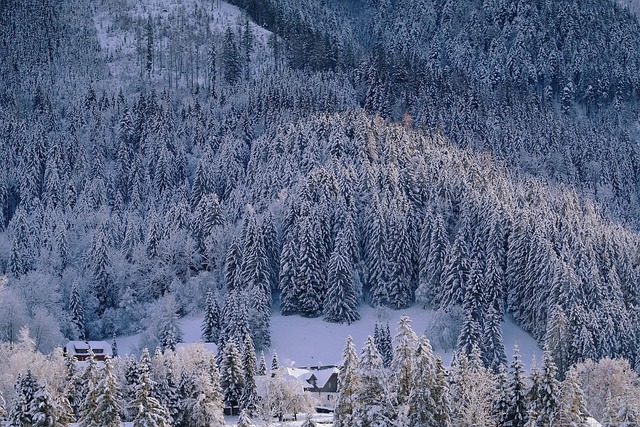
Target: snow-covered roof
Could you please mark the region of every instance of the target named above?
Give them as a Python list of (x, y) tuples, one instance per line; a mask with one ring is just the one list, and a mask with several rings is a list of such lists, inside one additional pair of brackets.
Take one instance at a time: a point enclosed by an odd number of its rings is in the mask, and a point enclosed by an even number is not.
[(65, 349), (67, 353), (77, 357), (80, 356), (87, 356), (91, 348), (95, 356), (112, 356), (112, 350), (111, 346), (108, 342), (104, 341), (70, 341), (66, 344)]
[(323, 388), (334, 374), (338, 374), (339, 370), (334, 367), (332, 368), (316, 370), (311, 371), (311, 373), (316, 379), (316, 387)]

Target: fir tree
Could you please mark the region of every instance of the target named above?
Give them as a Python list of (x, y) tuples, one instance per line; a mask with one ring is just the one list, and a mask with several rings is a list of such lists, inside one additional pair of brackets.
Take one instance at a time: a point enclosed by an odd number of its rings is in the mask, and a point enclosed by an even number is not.
[(232, 410), (240, 405), (243, 390), (245, 382), (245, 377), (242, 357), (234, 340), (229, 340), (226, 344), (222, 354), (220, 366), (221, 386), (224, 397), (224, 404)]
[(431, 346), (428, 340), (425, 336), (421, 336), (416, 347), (414, 357), (414, 362), (411, 374), (411, 387), (408, 398), (410, 427), (437, 426), (436, 417), (437, 410), (434, 395), (437, 387), (436, 382), (436, 363)]
[(120, 398), (118, 384), (112, 361), (108, 358), (105, 362), (104, 368), (101, 373), (101, 377), (96, 385), (92, 398), (96, 399), (90, 404), (86, 404), (79, 422), (79, 426), (84, 427), (96, 427), (100, 426), (107, 427), (118, 427), (121, 425), (120, 410)]
[(345, 323), (349, 324), (359, 319), (359, 314), (357, 310), (358, 303), (353, 280), (354, 275), (353, 268), (349, 263), (350, 258), (349, 254), (350, 248), (345, 233), (341, 230), (338, 234), (334, 249), (329, 260), (328, 281), (328, 289), (324, 303), (324, 318), (328, 321), (338, 323)]
[(23, 427), (32, 426), (33, 420), (29, 411), (32, 406), (38, 387), (37, 382), (29, 370), (24, 374), (18, 374), (14, 387), (15, 393), (16, 393), (9, 411), (9, 415), (8, 419), (10, 427)]
[(65, 414), (63, 406), (54, 399), (44, 385), (36, 384), (36, 389), (28, 409), (28, 416), (31, 422), (28, 426), (37, 427), (64, 427), (68, 425), (69, 414)]
[(388, 380), (384, 370), (382, 358), (375, 345), (373, 337), (369, 336), (361, 352), (360, 362), (358, 370), (359, 384), (355, 397), (353, 416), (354, 425), (373, 426), (385, 426), (394, 425), (396, 414), (395, 401), (390, 390), (388, 388)]
[(354, 425), (353, 415), (355, 404), (356, 393), (359, 388), (359, 379), (357, 371), (358, 367), (358, 358), (353, 340), (349, 335), (343, 351), (342, 362), (338, 378), (338, 395), (334, 415), (334, 427), (349, 427)]
[(394, 393), (398, 401), (398, 405), (407, 405), (410, 393), (414, 385), (412, 367), (413, 369), (414, 356), (418, 342), (418, 338), (410, 325), (411, 321), (408, 316), (402, 316), (399, 321), (397, 330), (393, 340), (393, 355), (390, 368), (393, 373), (393, 381), (395, 388)]
[(267, 369), (265, 356), (263, 351), (261, 351), (260, 354), (259, 365), (257, 373), (257, 375), (262, 376), (266, 376), (267, 374)]
[(167, 427), (171, 425), (170, 415), (168, 411), (156, 398), (152, 396), (152, 390), (154, 386), (150, 374), (150, 358), (148, 349), (144, 348), (139, 365), (139, 376), (138, 383), (134, 400), (131, 405), (135, 412), (133, 423), (133, 427)]
[(514, 358), (511, 364), (507, 396), (508, 396), (508, 404), (505, 412), (503, 416), (504, 425), (510, 425), (513, 427), (524, 427), (527, 420), (527, 388), (524, 375), (524, 368), (520, 358), (518, 346), (514, 350)]
[(249, 416), (254, 416), (258, 401), (258, 394), (256, 384), (254, 379), (256, 366), (256, 356), (255, 351), (251, 337), (249, 334), (245, 334), (243, 345), (244, 349), (243, 357), (244, 377), (244, 385), (240, 401), (240, 408), (247, 411)]
[(246, 409), (242, 409), (239, 416), (237, 424), (237, 427), (254, 427), (255, 425), (253, 422), (248, 410)]
[(277, 353), (274, 351), (273, 353), (271, 365), (271, 375), (272, 377), (275, 376), (279, 369), (279, 362)]
[(584, 426), (588, 426), (587, 418), (590, 416), (587, 410), (582, 390), (578, 382), (577, 374), (575, 369), (570, 369), (560, 387), (558, 406), (558, 412), (555, 421), (559, 425)]
[(82, 341), (86, 341), (86, 332), (85, 325), (84, 312), (81, 301), (77, 282), (73, 282), (70, 303), (71, 321), (75, 328), (77, 333), (77, 338)]
[(212, 342), (216, 343), (219, 335), (220, 323), (220, 315), (219, 308), (215, 300), (211, 291), (208, 291), (206, 297), (204, 318), (202, 326), (202, 338), (204, 342)]
[(557, 369), (550, 350), (544, 350), (544, 364), (540, 390), (535, 403), (531, 402), (539, 411), (536, 422), (540, 425), (551, 425), (557, 421), (559, 402), (560, 385), (557, 379)]

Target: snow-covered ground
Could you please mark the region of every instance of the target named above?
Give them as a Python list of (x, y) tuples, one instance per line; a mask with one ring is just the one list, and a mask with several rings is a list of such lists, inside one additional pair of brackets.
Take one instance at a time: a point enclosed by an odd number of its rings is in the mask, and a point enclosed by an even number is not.
[[(146, 74), (142, 69), (146, 60), (147, 38), (147, 24), (150, 19), (153, 27), (154, 65), (150, 77), (153, 82), (168, 85), (171, 73), (172, 85), (185, 85), (190, 73), (187, 64), (193, 61), (197, 63), (196, 80), (200, 85), (204, 84), (206, 67), (211, 42), (217, 45), (228, 27), (236, 34), (242, 31), (247, 18), (237, 7), (223, 1), (213, 0), (150, 0), (143, 2), (135, 0), (107, 0), (93, 5), (93, 20), (102, 52), (109, 69), (110, 77), (106, 84), (115, 86), (134, 85)], [(272, 33), (249, 20), (250, 29), (254, 37), (254, 50), (252, 56), (254, 74), (258, 72), (271, 59), (267, 47), (267, 40)], [(178, 74), (169, 70), (177, 67), (176, 63), (169, 65), (170, 55), (174, 56), (173, 61), (179, 61), (181, 70)]]
[[(357, 347), (360, 348), (364, 343), (368, 335), (373, 335), (376, 321), (389, 321), (392, 337), (401, 316), (407, 314), (412, 320), (412, 327), (418, 335), (423, 334), (434, 311), (422, 309), (417, 305), (407, 309), (395, 311), (391, 310), (380, 311), (364, 304), (360, 309), (361, 319), (350, 325), (328, 323), (319, 318), (306, 318), (299, 316), (283, 316), (276, 312), (272, 315), (271, 324), (272, 343), (271, 352), (265, 352), (269, 361), (272, 350), (277, 352), (281, 366), (308, 366), (336, 364), (340, 362), (344, 345), (348, 336), (352, 336)], [(523, 363), (528, 367), (534, 355), (538, 361), (542, 361), (542, 351), (533, 338), (516, 325), (510, 317), (503, 324), (503, 335), (507, 357), (512, 358), (514, 345), (518, 345)], [(187, 343), (200, 341), (203, 318), (199, 315), (181, 319), (181, 328), (183, 335), (183, 341)], [(117, 338), (119, 353), (123, 355), (128, 353), (137, 354), (139, 350), (138, 335)], [(450, 364), (452, 353), (438, 352), (446, 366)]]

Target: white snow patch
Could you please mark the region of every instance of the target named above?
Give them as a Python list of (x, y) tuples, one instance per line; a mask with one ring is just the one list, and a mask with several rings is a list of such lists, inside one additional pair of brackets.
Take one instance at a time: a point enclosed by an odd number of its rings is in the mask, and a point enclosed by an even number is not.
[[(342, 352), (348, 336), (351, 335), (359, 351), (369, 335), (373, 335), (376, 321), (384, 323), (388, 320), (392, 337), (395, 333), (398, 321), (405, 314), (410, 317), (412, 329), (419, 335), (423, 334), (433, 314), (433, 310), (423, 309), (416, 305), (404, 310), (377, 310), (367, 305), (363, 305), (358, 308), (362, 319), (350, 325), (329, 323), (319, 318), (307, 318), (299, 316), (283, 316), (278, 312), (274, 312), (271, 319), (271, 348), (264, 352), (268, 363), (274, 350), (278, 355), (280, 365), (287, 367), (295, 366), (300, 367), (324, 365), (340, 365)], [(528, 368), (534, 355), (540, 365), (542, 358), (542, 352), (534, 339), (517, 325), (510, 316), (502, 323), (504, 343), (509, 364), (512, 360), (514, 345), (518, 345), (523, 364)], [(202, 316), (191, 316), (180, 319), (183, 343), (199, 342), (201, 338)], [(128, 354), (139, 354), (139, 334), (131, 336), (117, 338), (118, 350), (121, 356)], [(445, 366), (450, 366), (452, 352), (435, 351), (442, 357)]]

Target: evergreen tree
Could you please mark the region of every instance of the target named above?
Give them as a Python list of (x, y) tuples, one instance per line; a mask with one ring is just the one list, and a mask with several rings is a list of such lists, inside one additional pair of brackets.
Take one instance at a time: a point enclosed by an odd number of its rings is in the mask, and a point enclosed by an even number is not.
[(205, 310), (202, 328), (202, 338), (204, 342), (217, 342), (220, 328), (220, 314), (218, 305), (213, 296), (213, 294), (210, 290), (206, 295)]
[(84, 427), (96, 427), (100, 426), (107, 427), (118, 427), (121, 425), (120, 410), (120, 399), (118, 383), (112, 360), (108, 358), (105, 362), (104, 368), (91, 396), (91, 399), (96, 399), (89, 404), (85, 404), (79, 422), (79, 426)]
[[(223, 396), (220, 386), (220, 373), (213, 357), (207, 365), (200, 367), (193, 377), (190, 390), (186, 391), (188, 398), (183, 401), (186, 406), (186, 417), (181, 425), (192, 427), (218, 427), (224, 425), (223, 410)], [(187, 381), (182, 385), (186, 387), (189, 382)]]
[(236, 41), (235, 36), (230, 28), (227, 28), (224, 37), (222, 55), (222, 72), (225, 80), (228, 84), (232, 85), (236, 84), (241, 77), (241, 70), (240, 57)]
[(245, 383), (245, 376), (242, 357), (234, 340), (228, 340), (223, 351), (220, 366), (221, 386), (224, 397), (224, 403), (233, 412), (241, 403), (242, 394)]
[(349, 335), (343, 351), (342, 362), (338, 378), (338, 395), (334, 415), (334, 427), (349, 427), (354, 425), (353, 415), (356, 395), (359, 388), (358, 365), (358, 358), (353, 340)]
[(585, 427), (589, 425), (587, 421), (589, 414), (586, 407), (582, 390), (578, 382), (577, 375), (575, 369), (570, 369), (560, 387), (558, 402), (558, 411), (554, 422), (562, 426), (567, 425)]
[(388, 388), (388, 379), (384, 371), (383, 362), (382, 358), (375, 345), (373, 337), (369, 336), (361, 352), (360, 362), (358, 370), (359, 384), (355, 397), (353, 412), (353, 417), (354, 425), (370, 426), (380, 427), (394, 425), (396, 416), (395, 400), (393, 398), (392, 393)]
[(243, 356), (244, 378), (244, 385), (240, 401), (240, 407), (243, 411), (247, 411), (249, 416), (254, 416), (258, 401), (258, 394), (256, 384), (254, 379), (256, 366), (256, 357), (254, 345), (250, 335), (245, 333), (243, 344), (244, 350)]
[(414, 385), (413, 380), (413, 374), (412, 370), (414, 361), (414, 357), (418, 341), (417, 337), (410, 325), (411, 321), (408, 316), (402, 316), (399, 321), (397, 330), (393, 340), (393, 355), (390, 368), (393, 373), (393, 381), (395, 388), (394, 393), (399, 405), (408, 405), (409, 396)]
[(508, 404), (505, 412), (503, 416), (503, 424), (515, 427), (524, 427), (527, 420), (527, 388), (524, 375), (524, 368), (520, 358), (518, 346), (514, 350), (514, 358), (510, 367), (510, 373), (507, 396)]
[(442, 298), (441, 277), (447, 252), (448, 252), (449, 242), (444, 217), (439, 211), (434, 217), (430, 235), (428, 252), (429, 256), (425, 261), (424, 269), (418, 289), (416, 291), (416, 300), (424, 305), (439, 305)]
[(531, 403), (539, 411), (536, 422), (540, 425), (551, 425), (557, 421), (559, 402), (560, 385), (557, 379), (557, 369), (551, 353), (548, 349), (544, 351), (543, 368), (543, 372), (539, 392), (536, 401)]
[(345, 323), (350, 324), (360, 318), (357, 308), (358, 303), (353, 280), (354, 274), (353, 267), (349, 262), (351, 258), (349, 253), (350, 249), (345, 233), (341, 230), (338, 234), (334, 249), (329, 260), (328, 281), (328, 290), (324, 302), (324, 318), (328, 321), (338, 323)]
[(71, 321), (75, 328), (77, 334), (77, 338), (82, 341), (86, 341), (86, 333), (84, 315), (84, 311), (82, 305), (78, 288), (78, 283), (74, 282), (72, 286), (70, 305), (71, 317)]
[(36, 389), (28, 409), (28, 416), (32, 422), (28, 426), (39, 427), (65, 427), (69, 425), (68, 419), (71, 415), (65, 413), (63, 406), (54, 399), (44, 385), (36, 384)]
[(154, 386), (150, 374), (150, 358), (148, 349), (144, 348), (139, 365), (139, 377), (135, 397), (131, 405), (135, 412), (133, 423), (133, 427), (167, 427), (171, 425), (170, 415), (167, 409), (161, 405), (159, 401), (152, 395)]
[(260, 354), (259, 365), (257, 373), (257, 375), (262, 376), (266, 376), (267, 374), (267, 369), (265, 356), (263, 351), (261, 351)]
[(421, 336), (415, 349), (413, 369), (412, 370), (411, 387), (408, 398), (410, 425), (411, 427), (434, 426), (439, 426), (436, 420), (437, 407), (434, 396), (437, 387), (436, 380), (436, 361), (430, 344), (428, 340), (425, 336)]
[(102, 315), (106, 309), (114, 307), (116, 300), (111, 277), (111, 262), (108, 253), (108, 237), (105, 227), (101, 227), (94, 235), (91, 248), (88, 257), (91, 261), (91, 268), (93, 279), (95, 292), (99, 303), (97, 311), (98, 315)]
[(547, 323), (547, 330), (545, 336), (545, 345), (553, 357), (554, 363), (557, 367), (560, 378), (563, 378), (565, 372), (568, 368), (570, 363), (569, 356), (569, 345), (571, 341), (570, 333), (568, 324), (568, 320), (563, 309), (559, 305), (555, 305), (550, 311)]
[(310, 317), (317, 317), (323, 312), (323, 301), (325, 293), (326, 273), (323, 263), (323, 250), (321, 237), (318, 232), (320, 225), (317, 218), (313, 219), (307, 216), (300, 218), (299, 229), (299, 252), (298, 257), (299, 261), (295, 271), (294, 280), (297, 285), (300, 292), (299, 301), (300, 313), (305, 316)]
[(30, 413), (30, 408), (32, 407), (35, 395), (38, 390), (37, 382), (29, 370), (24, 374), (18, 374), (14, 387), (15, 393), (16, 393), (9, 410), (9, 415), (8, 419), (10, 427), (29, 427), (33, 425), (33, 420)]
[(238, 419), (237, 427), (254, 427), (254, 425), (248, 410), (246, 409), (242, 409), (240, 413), (240, 415)]
[(274, 351), (273, 353), (271, 365), (271, 375), (272, 377), (275, 376), (279, 369), (279, 362), (277, 353)]

